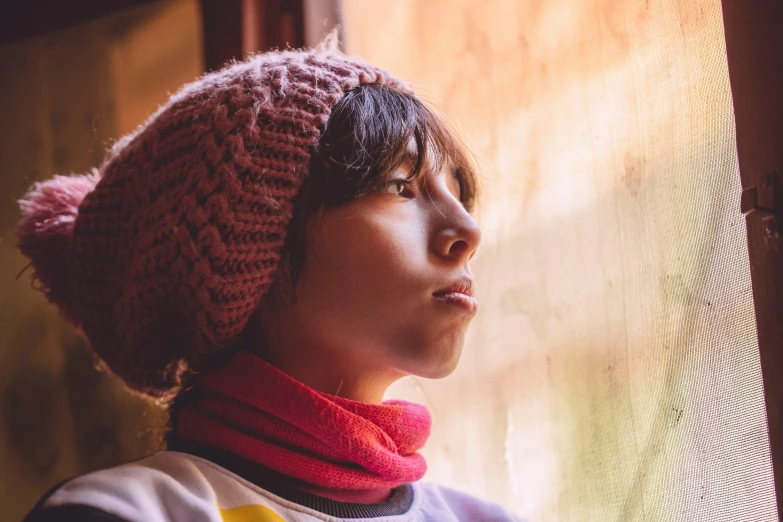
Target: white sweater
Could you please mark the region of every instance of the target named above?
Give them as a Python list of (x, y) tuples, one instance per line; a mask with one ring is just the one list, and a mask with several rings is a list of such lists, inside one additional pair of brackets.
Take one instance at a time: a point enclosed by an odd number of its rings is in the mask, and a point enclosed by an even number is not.
[(412, 483), (413, 501), (405, 514), (367, 518), (342, 518), (331, 516), (284, 499), (265, 490), (205, 459), (184, 453), (164, 451), (147, 458), (113, 468), (98, 471), (70, 480), (48, 497), (41, 507), (45, 510), (52, 507), (74, 504), (91, 507), (129, 522), (199, 521), (220, 522), (292, 522), (341, 521), (408, 522), (521, 522), (521, 520), (498, 505), (440, 485), (421, 482)]

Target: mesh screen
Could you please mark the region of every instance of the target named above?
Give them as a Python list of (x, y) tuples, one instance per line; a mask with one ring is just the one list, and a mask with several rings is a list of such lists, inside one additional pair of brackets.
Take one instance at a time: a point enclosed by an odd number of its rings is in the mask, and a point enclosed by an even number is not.
[(522, 2), (515, 0), (413, 0), (393, 2), (345, 0), (343, 10), (348, 49), (413, 81), (424, 95), (455, 118), (484, 168), (484, 193), (478, 214), (485, 236), (474, 266), (482, 310), (474, 323), (458, 370), (442, 382), (411, 378), (394, 386), (387, 394), (427, 403), (435, 418), (434, 432), (425, 452), (430, 467), (425, 480), (441, 482), (499, 502), (531, 520), (702, 520), (706, 521), (777, 520), (743, 217), (739, 211), (740, 186), (720, 0), (545, 0)]

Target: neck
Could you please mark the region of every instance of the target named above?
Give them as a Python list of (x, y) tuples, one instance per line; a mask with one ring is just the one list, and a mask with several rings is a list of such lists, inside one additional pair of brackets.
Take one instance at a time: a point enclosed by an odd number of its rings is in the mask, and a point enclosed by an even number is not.
[(323, 348), (313, 348), (307, 343), (286, 343), (285, 347), (277, 344), (273, 349), (252, 350), (269, 363), (301, 383), (325, 393), (367, 404), (381, 404), (388, 387), (397, 380), (404, 376), (402, 372), (383, 367), (376, 363), (362, 360), (354, 354), (348, 356)]
[(367, 404), (381, 404), (389, 386), (407, 374), (379, 361), (380, 350), (348, 350), (344, 347), (334, 347), (314, 339), (300, 328), (266, 309), (266, 304), (259, 307), (262, 316), (248, 327), (247, 349), (303, 384), (325, 393)]

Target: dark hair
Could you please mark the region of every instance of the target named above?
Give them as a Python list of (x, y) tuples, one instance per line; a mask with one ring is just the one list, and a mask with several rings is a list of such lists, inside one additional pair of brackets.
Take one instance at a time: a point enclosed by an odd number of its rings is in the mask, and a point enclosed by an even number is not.
[[(406, 162), (413, 166), (408, 179), (413, 180), (428, 173), (450, 168), (459, 181), (461, 202), (470, 212), (477, 196), (477, 176), (474, 164), (466, 149), (440, 116), (415, 96), (381, 84), (365, 84), (351, 90), (334, 106), (318, 143), (311, 155), (310, 172), (295, 200), (294, 209), (276, 279), (269, 291), (270, 298), (277, 301), (295, 299), (294, 286), (303, 268), (307, 246), (304, 231), (305, 223), (324, 208), (336, 207), (354, 200), (381, 186), (394, 171)], [(187, 386), (173, 401), (170, 408), (170, 429), (166, 437), (170, 449), (181, 446), (176, 436), (176, 415), (182, 407), (197, 400), (198, 390)], [(244, 347), (249, 337), (246, 333), (238, 346)]]

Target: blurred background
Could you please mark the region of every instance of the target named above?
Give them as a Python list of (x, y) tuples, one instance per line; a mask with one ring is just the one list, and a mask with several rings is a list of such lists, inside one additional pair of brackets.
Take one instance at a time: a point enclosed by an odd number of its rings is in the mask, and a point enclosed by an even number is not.
[(0, 272), (0, 519), (19, 521), (46, 489), (72, 475), (138, 458), (160, 449), (165, 412), (126, 393), (113, 377), (94, 370), (87, 342), (73, 333), (21, 271), (27, 263), (14, 247), (12, 232), (20, 214), (16, 203), (33, 181), (97, 167), (110, 144), (142, 123), (177, 87), (243, 53), (274, 47), (314, 45), (338, 23), (346, 53), (358, 55), (414, 83), (422, 97), (449, 114), (482, 165), (483, 194), (476, 214), (485, 234), (473, 266), (482, 305), (457, 372), (439, 382), (406, 377), (386, 395), (425, 403), (434, 416), (433, 435), (424, 451), (429, 467), (426, 478), (502, 504), (533, 521), (678, 520), (773, 521), (777, 515), (744, 220), (739, 210), (740, 178), (720, 0), (392, 0), (201, 0), (54, 2), (43, 11), (24, 7), (0, 38)]

